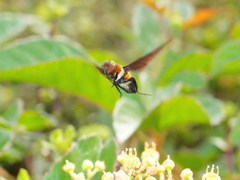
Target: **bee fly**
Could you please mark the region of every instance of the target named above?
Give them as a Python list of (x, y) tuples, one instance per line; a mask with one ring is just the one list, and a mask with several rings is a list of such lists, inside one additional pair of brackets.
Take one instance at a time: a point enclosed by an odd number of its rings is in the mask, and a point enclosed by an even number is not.
[(138, 93), (144, 95), (150, 95), (148, 94), (142, 93), (138, 91), (138, 87), (135, 78), (128, 72), (131, 71), (137, 71), (142, 69), (143, 68), (158, 54), (171, 40), (169, 40), (151, 52), (142, 57), (141, 57), (128, 65), (124, 67), (118, 64), (113, 61), (104, 61), (101, 67), (96, 67), (97, 69), (111, 81), (113, 86), (115, 86), (121, 96), (122, 94), (119, 88), (123, 89), (125, 92), (130, 93)]

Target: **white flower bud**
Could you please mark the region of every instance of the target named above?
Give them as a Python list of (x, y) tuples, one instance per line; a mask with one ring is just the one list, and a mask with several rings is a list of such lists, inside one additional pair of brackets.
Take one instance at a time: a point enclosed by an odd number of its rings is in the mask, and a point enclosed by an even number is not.
[(119, 170), (119, 171), (115, 173), (115, 180), (131, 180), (131, 179), (123, 170)]
[(169, 154), (168, 157), (163, 163), (163, 167), (164, 165), (165, 169), (169, 169), (172, 170), (174, 168), (175, 164), (170, 158)]
[(68, 161), (66, 161), (66, 163), (63, 167), (63, 169), (64, 171), (69, 173), (70, 172), (75, 170), (75, 164)]
[(114, 175), (112, 173), (108, 172), (104, 172), (103, 176), (102, 174), (101, 180), (114, 180)]
[(95, 167), (98, 171), (102, 171), (105, 170), (106, 167), (104, 161), (100, 161), (98, 159), (95, 163)]
[(89, 169), (93, 169), (93, 163), (89, 160), (84, 160), (82, 164), (82, 169), (86, 171)]
[(193, 172), (188, 168), (186, 169), (185, 169), (181, 172), (180, 176), (182, 179), (183, 180), (193, 180), (193, 176), (192, 178), (193, 174)]

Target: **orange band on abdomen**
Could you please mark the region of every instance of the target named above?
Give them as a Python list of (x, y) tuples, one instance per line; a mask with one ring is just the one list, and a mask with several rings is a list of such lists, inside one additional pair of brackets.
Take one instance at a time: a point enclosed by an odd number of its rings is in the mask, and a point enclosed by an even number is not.
[(126, 73), (128, 74), (125, 74), (124, 78), (127, 79), (131, 78), (132, 77), (130, 73)]

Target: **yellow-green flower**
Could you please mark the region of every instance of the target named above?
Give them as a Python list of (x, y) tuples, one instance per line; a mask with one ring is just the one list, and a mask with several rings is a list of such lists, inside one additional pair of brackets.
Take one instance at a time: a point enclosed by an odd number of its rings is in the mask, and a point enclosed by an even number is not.
[(202, 180), (221, 180), (220, 176), (217, 174), (219, 174), (219, 170), (218, 166), (216, 167), (217, 171), (217, 173), (214, 173), (214, 166), (213, 164), (210, 172), (208, 172), (208, 170), (210, 167), (211, 166), (207, 166), (206, 173), (202, 176)]

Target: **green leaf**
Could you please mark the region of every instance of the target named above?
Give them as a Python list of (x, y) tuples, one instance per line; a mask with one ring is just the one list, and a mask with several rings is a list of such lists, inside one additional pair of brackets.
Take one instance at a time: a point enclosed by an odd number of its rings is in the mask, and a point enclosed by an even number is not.
[[(191, 170), (198, 170), (203, 167), (207, 165), (204, 164), (204, 159), (197, 154), (193, 152), (189, 151), (184, 150), (186, 151), (185, 152), (177, 153), (178, 154), (174, 156), (174, 161), (178, 162), (178, 164), (179, 164), (183, 167), (191, 167)], [(199, 163), (194, 163), (194, 162), (198, 162)]]
[(209, 72), (210, 68), (211, 59), (211, 55), (209, 54), (204, 53), (200, 54), (194, 53), (178, 59), (174, 56), (170, 59), (172, 59), (170, 65), (166, 56), (166, 60), (167, 59), (165, 63), (167, 65), (163, 65), (163, 71), (160, 76), (160, 83), (163, 84), (167, 83), (168, 82), (180, 72), (185, 70), (186, 71), (192, 71), (205, 72), (203, 73)]
[(27, 151), (28, 153), (29, 149), (29, 148), (32, 144), (33, 143), (28, 140), (33, 139), (34, 139), (35, 135), (31, 134), (31, 136), (27, 135), (27, 138), (31, 138), (26, 140), (26, 136), (24, 137), (19, 133), (23, 133), (20, 131), (16, 132), (12, 131), (8, 131), (12, 134), (10, 134), (10, 139), (8, 139), (8, 142), (6, 146), (2, 149), (0, 159), (1, 162), (8, 162), (12, 164), (18, 162), (20, 162), (24, 157)]
[(152, 111), (146, 120), (145, 124), (150, 123), (158, 126), (152, 126), (161, 130), (165, 130), (182, 124), (191, 123), (197, 123), (206, 124), (211, 123), (215, 125), (222, 121), (224, 116), (223, 113), (223, 106), (221, 102), (215, 99), (208, 97), (198, 97), (184, 96), (183, 95), (174, 97), (169, 100), (162, 103)]
[(240, 38), (240, 23), (238, 22), (237, 24), (233, 25), (233, 28), (231, 30), (231, 36), (234, 38)]
[(74, 127), (75, 126), (68, 124), (64, 132), (63, 130), (59, 128), (52, 130), (49, 137), (50, 143), (45, 143), (49, 148), (55, 150), (53, 151), (57, 151), (61, 154), (65, 154), (66, 153), (73, 142), (76, 136), (76, 131)]
[(70, 124), (66, 127), (64, 135), (65, 136), (65, 140), (67, 141), (71, 141), (72, 142), (76, 136), (76, 131), (73, 125)]
[(138, 4), (137, 4), (134, 10), (132, 18), (132, 22), (133, 32), (136, 38), (138, 44), (141, 50), (145, 53), (146, 53), (150, 51), (156, 47), (160, 45), (161, 41), (160, 36), (161, 32), (159, 28), (164, 26), (160, 26), (159, 18), (157, 13), (141, 3), (140, 3)]
[(230, 139), (234, 146), (235, 145), (239, 147), (240, 145), (239, 136), (240, 138), (240, 122), (237, 122), (233, 127), (231, 132), (230, 135)]
[(3, 117), (5, 121), (4, 122), (8, 125), (12, 126), (16, 125), (17, 122), (19, 118), (22, 111), (22, 107), (23, 105), (21, 100), (17, 100), (17, 101), (11, 104), (5, 109), (3, 110), (5, 111), (1, 112), (1, 117)]
[[(91, 136), (93, 137), (88, 137), (81, 140), (78, 143), (74, 148), (65, 158), (72, 162), (79, 164), (77, 168), (76, 167), (76, 171), (82, 171), (82, 169), (81, 165), (83, 161), (87, 159), (93, 162), (95, 162), (96, 161), (101, 149), (101, 145), (100, 140), (97, 136)], [(75, 158), (78, 157), (77, 159)]]
[[(117, 157), (117, 150), (116, 145), (113, 139), (109, 140), (105, 143), (103, 148), (102, 149), (100, 154), (99, 159), (100, 160), (104, 161), (105, 165), (106, 165), (106, 167), (105, 171), (108, 172), (113, 172), (114, 170), (114, 165), (116, 161)], [(102, 179), (101, 178), (101, 177), (103, 173), (104, 172), (100, 172), (93, 178), (96, 180)]]
[(207, 83), (205, 78), (204, 77), (204, 76), (197, 72), (193, 71), (180, 71), (169, 81), (172, 82), (176, 83), (181, 82), (186, 85), (191, 87), (198, 88), (198, 89), (206, 87)]
[[(191, 149), (187, 149), (186, 147), (177, 150), (174, 155), (174, 160), (184, 168), (191, 167), (192, 170), (198, 171), (206, 167), (206, 164), (209, 164), (213, 162), (218, 156), (221, 151), (214, 145), (207, 141), (203, 141), (202, 143), (195, 147), (191, 147)], [(194, 162), (199, 162), (197, 163), (192, 163)]]
[(7, 130), (11, 130), (13, 127), (12, 126), (8, 124), (4, 118), (0, 117), (0, 128), (7, 129)]
[(43, 180), (50, 180), (54, 179), (61, 180), (72, 180), (72, 179), (69, 174), (68, 174), (62, 170), (62, 168), (65, 163), (66, 162), (60, 161), (62, 162), (58, 162), (54, 163), (54, 164), (51, 168), (47, 175), (44, 176)]
[(221, 123), (225, 116), (224, 106), (223, 102), (222, 102), (219, 100), (209, 96), (195, 96), (194, 98), (199, 102), (206, 113), (208, 115), (210, 122), (211, 125), (217, 125)]
[(169, 71), (169, 70), (178, 60), (186, 57), (187, 56), (186, 54), (173, 51), (169, 50), (165, 55), (164, 53), (164, 58), (163, 56), (164, 61), (165, 62), (161, 63), (161, 69), (157, 71), (159, 72), (155, 72), (153, 73), (157, 73), (160, 75), (156, 76), (159, 78), (159, 81), (166, 72)]
[(190, 123), (209, 123), (209, 120), (206, 114), (198, 103), (199, 102), (196, 102), (194, 98), (186, 96), (177, 96), (165, 102), (153, 111), (154, 115), (157, 111), (158, 112), (159, 118), (158, 117), (159, 128), (162, 129), (167, 129), (171, 127), (175, 127), (181, 124)]
[(0, 138), (1, 136), (0, 141), (0, 150), (5, 146), (3, 145), (7, 144), (10, 139), (11, 133), (10, 131), (2, 128), (0, 128)]
[(62, 166), (66, 163), (66, 160), (75, 164), (76, 166), (75, 172), (77, 173), (82, 171), (82, 162), (87, 159), (93, 162), (94, 162), (97, 160), (98, 154), (100, 151), (100, 141), (98, 137), (94, 136), (86, 138), (80, 140), (75, 146), (61, 161), (54, 164), (47, 175), (44, 178), (44, 180), (56, 179), (63, 180), (71, 179), (67, 173), (62, 170)]
[(62, 58), (66, 56), (81, 56), (88, 57), (87, 53), (79, 46), (77, 46), (67, 41), (53, 40), (32, 40), (8, 49), (0, 51), (0, 69), (0, 81), (25, 82), (30, 82), (57, 88), (79, 95), (88, 100), (104, 108), (109, 111), (113, 109), (115, 101), (119, 97), (118, 93), (115, 89), (111, 89), (111, 83), (96, 69), (92, 63), (86, 61), (81, 58), (73, 57), (75, 58)]
[(97, 134), (101, 139), (105, 140), (113, 136), (112, 129), (108, 126), (101, 124), (88, 124), (90, 125), (85, 125), (84, 127), (84, 125), (79, 128), (79, 136), (88, 135), (92, 134), (93, 133)]
[(19, 171), (17, 178), (17, 180), (30, 180), (30, 177), (26, 169), (21, 168)]
[(44, 39), (30, 38), (32, 39), (25, 40), (25, 41), (7, 49), (0, 51), (0, 71), (8, 69), (19, 68), (27, 66), (31, 66), (46, 62), (56, 61), (63, 57), (69, 56), (73, 57), (74, 56), (88, 57), (87, 53), (84, 50), (84, 49), (79, 46), (77, 46), (69, 41), (65, 40), (52, 40)]
[(37, 22), (38, 21), (40, 21), (37, 17), (30, 15), (19, 13), (1, 13), (0, 16), (0, 25), (1, 23), (0, 30), (0, 44), (5, 42), (18, 35), (21, 33), (30, 25)]
[[(113, 166), (113, 160), (117, 159), (116, 158), (115, 155), (116, 151), (116, 147), (113, 140), (109, 141), (104, 145), (106, 146), (102, 146), (98, 137), (96, 136), (91, 136), (80, 140), (75, 146), (61, 161), (54, 164), (47, 175), (44, 178), (44, 180), (56, 179), (63, 180), (71, 179), (70, 177), (67, 173), (62, 170), (62, 166), (64, 165), (66, 160), (68, 160), (76, 165), (75, 173), (83, 172), (82, 167), (82, 165), (83, 161), (87, 159), (95, 163), (98, 158), (99, 158), (108, 164), (111, 170)], [(107, 151), (108, 152), (110, 156), (106, 156)]]
[(240, 40), (236, 40), (234, 41), (228, 42), (224, 44), (219, 48), (217, 50), (213, 55), (212, 62), (211, 67), (212, 65), (212, 72), (214, 75), (223, 74), (230, 74), (239, 73), (240, 71), (240, 55), (239, 51), (240, 47)]
[(114, 170), (114, 165), (116, 161), (117, 153), (116, 145), (113, 139), (109, 140), (104, 144), (104, 146), (101, 151), (99, 159), (100, 160), (104, 161), (106, 166), (106, 170), (104, 171), (109, 172), (113, 172)]
[(51, 120), (43, 114), (40, 113), (36, 111), (32, 111), (28, 110), (30, 111), (25, 111), (22, 113), (18, 122), (18, 124), (24, 126), (26, 130), (31, 131), (41, 130), (48, 129), (53, 127), (53, 122), (51, 122)]
[(113, 126), (117, 139), (121, 142), (123, 142), (131, 136), (137, 129), (140, 125), (144, 117), (145, 111), (139, 100), (131, 99), (123, 97), (117, 102), (115, 108), (113, 112), (113, 120), (114, 118)]

